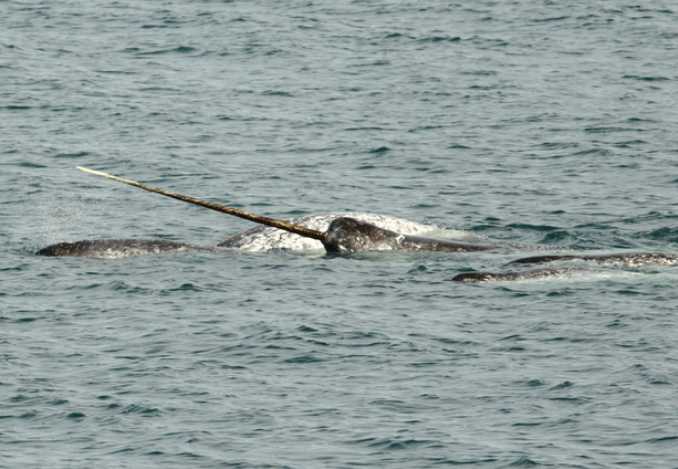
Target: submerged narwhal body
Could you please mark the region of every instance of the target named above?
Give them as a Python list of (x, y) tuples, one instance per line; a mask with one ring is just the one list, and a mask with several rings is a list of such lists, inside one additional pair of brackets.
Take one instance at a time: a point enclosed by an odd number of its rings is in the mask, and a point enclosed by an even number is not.
[(37, 255), (48, 256), (74, 256), (112, 258), (117, 257), (125, 257), (148, 254), (157, 254), (169, 252), (177, 252), (200, 249), (204, 248), (183, 243), (161, 240), (127, 239), (105, 239), (101, 240), (84, 240), (73, 242), (63, 242), (50, 245), (43, 248), (36, 252)]
[[(583, 253), (569, 254), (554, 254), (534, 256), (516, 259), (508, 263), (509, 267), (525, 265), (546, 264), (554, 262), (579, 261), (584, 261), (610, 267), (620, 267), (631, 268), (651, 265), (664, 266), (671, 266), (678, 265), (678, 255), (658, 252), (628, 252), (624, 253), (600, 254), (587, 254)], [(450, 280), (465, 283), (477, 283), (551, 278), (568, 276), (578, 273), (586, 273), (587, 269), (580, 267), (561, 267), (559, 268), (547, 268), (527, 270), (517, 270), (497, 272), (479, 271), (460, 273)]]
[(629, 253), (595, 254), (586, 254), (582, 253), (570, 254), (563, 254), (543, 255), (521, 258), (510, 262), (509, 265), (520, 264), (524, 265), (531, 264), (541, 264), (551, 262), (576, 260), (591, 261), (599, 264), (614, 265), (622, 265), (626, 267), (631, 267), (647, 265), (665, 265), (670, 266), (678, 264), (678, 256), (670, 253), (652, 252), (631, 252)]

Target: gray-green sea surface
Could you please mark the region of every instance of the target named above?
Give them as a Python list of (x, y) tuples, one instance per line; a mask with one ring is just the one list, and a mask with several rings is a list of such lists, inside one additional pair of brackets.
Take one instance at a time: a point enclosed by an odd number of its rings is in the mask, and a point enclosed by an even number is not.
[[(0, 468), (209, 468), (494, 467), (678, 468), (678, 272), (676, 266), (573, 263), (579, 270), (555, 277), (468, 285), (450, 281), (458, 272), (501, 271), (515, 257), (550, 252), (678, 252), (678, 8), (673, 2), (581, 1), (280, 1), (4, 0), (0, 4)], [(385, 219), (394, 226), (504, 245), (511, 249), (479, 253), (384, 252), (335, 257), (303, 244), (281, 244), (280, 234), (260, 235), (247, 248), (106, 259), (35, 256), (37, 249), (61, 241), (115, 238), (160, 239), (212, 246), (253, 224), (77, 172), (76, 166), (92, 167), (177, 191), (284, 219), (354, 213)]]

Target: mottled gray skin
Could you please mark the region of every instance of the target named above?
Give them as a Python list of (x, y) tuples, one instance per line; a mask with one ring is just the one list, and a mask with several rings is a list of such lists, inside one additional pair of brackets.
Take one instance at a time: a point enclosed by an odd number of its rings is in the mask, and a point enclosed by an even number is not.
[(206, 249), (186, 244), (168, 241), (156, 240), (115, 239), (109, 240), (85, 240), (73, 242), (62, 242), (45, 247), (36, 252), (37, 255), (50, 256), (76, 256), (99, 257), (122, 257), (152, 253), (178, 252), (187, 250)]
[[(498, 246), (456, 242), (401, 234), (349, 217), (340, 217), (332, 221), (324, 234), (323, 245), (329, 254), (348, 255), (358, 252), (391, 250), (396, 251), (460, 252), (495, 250)], [(38, 255), (57, 256), (122, 257), (154, 253), (179, 252), (189, 250), (213, 250), (228, 246), (227, 241), (214, 248), (200, 247), (171, 241), (119, 239), (117, 240), (87, 240), (68, 243), (60, 243), (45, 247), (37, 252)], [(652, 264), (661, 265), (678, 265), (678, 255), (659, 253), (617, 253), (615, 254), (573, 254), (532, 256), (511, 261), (508, 265), (524, 265), (573, 260), (593, 261), (598, 263), (619, 264), (630, 267)], [(457, 275), (452, 280), (458, 282), (473, 283), (547, 278), (571, 272), (575, 269), (545, 269), (522, 271), (494, 272), (470, 272)]]
[(609, 264), (621, 264), (627, 266), (637, 266), (650, 264), (661, 265), (674, 265), (678, 264), (678, 256), (673, 254), (663, 253), (616, 253), (614, 254), (592, 254), (542, 255), (523, 258), (512, 261), (508, 264), (533, 264), (553, 262), (557, 261), (576, 260), (593, 261), (593, 262)]
[[(522, 258), (509, 262), (508, 265), (520, 265), (541, 264), (559, 261), (579, 260), (595, 262), (600, 264), (619, 265), (626, 267), (632, 267), (648, 265), (658, 265), (667, 266), (678, 265), (678, 255), (663, 253), (616, 253), (614, 254), (590, 254), (544, 255)], [(465, 283), (477, 283), (501, 281), (509, 281), (535, 279), (542, 279), (577, 272), (587, 272), (583, 269), (563, 268), (548, 268), (535, 270), (519, 271), (495, 272), (471, 272), (458, 274), (450, 280)]]
[[(404, 235), (349, 217), (340, 217), (331, 222), (322, 242), (328, 253), (345, 255), (357, 252), (383, 250), (457, 252), (478, 251), (494, 249), (492, 245), (480, 245)], [(49, 256), (123, 257), (134, 255), (201, 249), (214, 249), (167, 241), (119, 239), (117, 240), (86, 240), (68, 243), (60, 243), (48, 246), (40, 250), (35, 254)], [(230, 242), (222, 242), (217, 247), (228, 247)], [(233, 236), (229, 240), (238, 238)]]
[(248, 236), (259, 232), (266, 227), (260, 226), (255, 227), (247, 230), (227, 237), (222, 241), (217, 244), (217, 247), (230, 248), (238, 248), (243, 240)]
[(337, 254), (349, 254), (364, 251), (379, 251), (384, 250), (409, 251), (458, 252), (481, 251), (495, 249), (497, 246), (487, 245), (478, 245), (423, 237), (403, 235), (353, 218), (345, 217), (340, 217), (331, 222), (322, 242), (328, 253)]
[(497, 272), (469, 272), (458, 274), (450, 280), (463, 283), (479, 283), (490, 282), (513, 281), (536, 279), (542, 279), (584, 270), (566, 269), (537, 269), (539, 270), (519, 271)]

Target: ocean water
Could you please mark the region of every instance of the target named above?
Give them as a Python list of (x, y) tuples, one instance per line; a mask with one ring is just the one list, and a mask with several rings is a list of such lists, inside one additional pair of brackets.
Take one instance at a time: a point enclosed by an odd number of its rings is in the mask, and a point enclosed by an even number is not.
[[(449, 281), (458, 272), (505, 269), (510, 259), (547, 250), (606, 252), (643, 251), (678, 252), (678, 9), (673, 2), (498, 1), (160, 1), (4, 0), (0, 6), (0, 468), (204, 468), (497, 467), (678, 468), (678, 271), (672, 266), (583, 266), (586, 270), (545, 279), (467, 285)], [(106, 259), (37, 257), (33, 252), (52, 242), (105, 238), (159, 238), (209, 246), (252, 227), (250, 223), (83, 174), (75, 166), (88, 166), (275, 217), (292, 218), (350, 212), (375, 214), (403, 227), (508, 246), (498, 252), (456, 254), (391, 252), (332, 258), (306, 245), (278, 245), (274, 237), (257, 237), (257, 248)]]

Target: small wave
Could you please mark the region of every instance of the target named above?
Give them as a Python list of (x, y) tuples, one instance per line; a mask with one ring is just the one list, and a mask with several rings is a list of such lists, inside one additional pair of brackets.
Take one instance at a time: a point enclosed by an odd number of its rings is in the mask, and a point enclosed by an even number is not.
[(522, 456), (521, 456), (517, 459), (509, 463), (507, 467), (532, 467), (541, 465), (528, 457), (524, 455)]
[(463, 39), (459, 36), (441, 35), (433, 35), (424, 37), (418, 39), (418, 42), (423, 43), (439, 43), (446, 42), (451, 43), (455, 42), (459, 42)]
[(387, 451), (398, 450), (407, 450), (420, 447), (433, 447), (440, 444), (440, 442), (435, 440), (413, 439), (389, 438), (363, 438), (365, 439), (355, 441), (356, 443), (365, 444), (370, 448), (376, 448)]
[(641, 235), (653, 240), (665, 241), (674, 243), (678, 243), (678, 228), (672, 227), (662, 227), (649, 232), (641, 233)]
[(291, 92), (282, 90), (266, 90), (262, 92), (262, 95), (266, 96), (279, 97), (292, 97), (294, 96)]
[[(630, 127), (614, 126), (592, 126), (584, 128), (584, 132), (591, 134), (604, 134), (622, 132), (641, 132), (645, 129), (634, 128)], [(597, 149), (588, 150), (588, 152), (601, 152), (605, 149), (599, 148), (595, 148)], [(574, 155), (581, 155), (586, 153), (579, 152)], [(602, 154), (609, 154), (609, 152), (606, 152)]]
[(164, 295), (176, 292), (200, 292), (204, 290), (200, 287), (192, 283), (188, 282), (189, 283), (184, 283), (175, 288), (165, 289), (160, 292)]
[(86, 151), (80, 151), (76, 152), (69, 152), (59, 153), (54, 156), (56, 158), (80, 158), (91, 155), (90, 154), (90, 153)]
[(122, 410), (122, 414), (138, 414), (144, 417), (152, 417), (159, 416), (161, 413), (159, 408), (147, 406), (142, 404), (130, 404)]
[[(609, 149), (603, 148), (588, 148), (590, 149), (585, 149), (572, 153), (570, 156), (578, 157), (583, 156), (608, 156), (613, 154)], [(595, 133), (600, 130), (594, 130), (586, 129), (587, 132)], [(562, 156), (556, 156), (552, 158), (559, 158)], [(604, 132), (601, 129), (600, 132)]]
[(145, 51), (135, 47), (124, 49), (123, 52), (133, 53), (137, 56), (151, 56), (173, 54), (190, 54), (194, 53), (198, 51), (198, 49), (190, 46), (178, 46), (174, 47), (162, 49), (150, 50)]
[(551, 390), (558, 390), (563, 389), (570, 388), (574, 386), (574, 383), (568, 380), (566, 380), (553, 386), (548, 389)]
[(106, 69), (105, 69), (101, 69), (99, 70), (95, 70), (96, 73), (111, 75), (135, 75), (139, 73), (135, 71), (122, 70)]
[(678, 441), (678, 435), (670, 435), (668, 436), (653, 438), (645, 441), (648, 443), (667, 443), (673, 445)]
[(383, 36), (384, 39), (397, 39), (401, 38), (414, 39), (414, 37), (409, 35), (405, 35), (399, 32), (390, 32), (392, 33), (388, 33)]
[(391, 151), (391, 148), (387, 146), (380, 146), (369, 150), (368, 153), (373, 154), (383, 154), (388, 152)]
[(285, 363), (292, 364), (307, 364), (321, 362), (324, 360), (319, 357), (308, 354), (304, 354), (306, 355), (301, 355), (289, 358), (284, 360)]
[(13, 105), (7, 105), (0, 107), (0, 110), (15, 111), (22, 111), (29, 110), (33, 108), (33, 106), (25, 105), (21, 105), (15, 104)]
[(652, 82), (657, 81), (669, 81), (670, 79), (671, 78), (660, 76), (650, 76), (638, 75), (628, 74), (623, 76), (624, 79), (628, 79), (642, 81), (648, 81)]
[(562, 16), (541, 18), (530, 20), (534, 23), (542, 23), (553, 22), (557, 22), (569, 19), (571, 17), (568, 15), (564, 15)]
[(109, 284), (109, 288), (114, 291), (119, 292), (131, 293), (144, 294), (151, 292), (149, 289), (129, 284), (126, 282), (118, 280), (113, 281)]
[(48, 168), (48, 166), (28, 161), (23, 161), (15, 164), (13, 165), (19, 167), (28, 168), (39, 169)]
[(532, 231), (543, 232), (548, 232), (557, 230), (561, 229), (557, 227), (549, 225), (538, 225), (526, 223), (514, 223), (507, 225), (510, 228)]
[(402, 39), (415, 41), (419, 43), (443, 43), (448, 42), (453, 43), (462, 41), (461, 36), (452, 36), (444, 33), (438, 34), (425, 35), (419, 37), (408, 34), (404, 34), (400, 32), (389, 32), (382, 36), (383, 39), (388, 40), (398, 40)]

